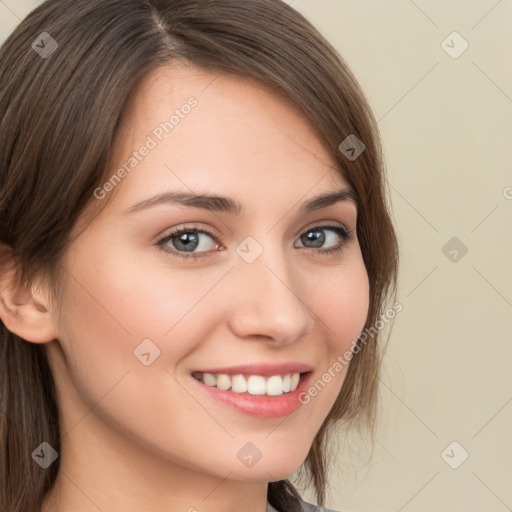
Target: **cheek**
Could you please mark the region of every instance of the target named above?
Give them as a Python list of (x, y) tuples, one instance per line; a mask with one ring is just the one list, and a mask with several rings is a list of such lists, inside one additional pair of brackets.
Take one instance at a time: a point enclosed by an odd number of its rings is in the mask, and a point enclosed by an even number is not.
[(363, 329), (367, 318), (369, 306), (369, 282), (367, 273), (360, 252), (353, 257), (347, 260), (345, 265), (327, 270), (315, 287), (313, 281), (309, 281), (310, 288), (306, 291), (307, 304), (311, 304), (311, 309), (316, 316), (319, 324), (323, 327), (328, 345), (330, 356), (337, 355), (349, 348), (359, 335)]
[(323, 356), (321, 360), (320, 371), (300, 400), (313, 412), (306, 420), (311, 426), (312, 431), (318, 428), (332, 407), (342, 387), (352, 356), (351, 352), (366, 323), (369, 306), (369, 280), (360, 252), (352, 258), (348, 258), (343, 266), (332, 269), (328, 279), (323, 279), (324, 287), (317, 286), (310, 289), (306, 295), (312, 311), (316, 317), (319, 331), (323, 333)]
[[(184, 372), (182, 362), (206, 340), (212, 337), (213, 329), (226, 314), (221, 291), (217, 283), (233, 283), (229, 276), (223, 281), (227, 269), (193, 269), (178, 271), (153, 260), (149, 262), (124, 260), (119, 257), (94, 257), (88, 252), (88, 258), (73, 261), (69, 268), (70, 277), (64, 295), (60, 323), (61, 342), (65, 356), (61, 372), (69, 410), (67, 422), (70, 427), (92, 408), (116, 429), (136, 432), (138, 437), (154, 437), (158, 440), (156, 444), (171, 450), (173, 445), (165, 431), (161, 433), (154, 427), (155, 419), (172, 430), (178, 416), (182, 416), (176, 428), (185, 423), (189, 424), (204, 416), (204, 412), (183, 389)], [(144, 358), (148, 351), (151, 362), (148, 367), (144, 363)]]
[[(99, 417), (115, 431), (125, 432), (137, 442), (148, 441), (154, 450), (161, 450), (169, 456), (170, 452), (186, 466), (188, 460), (206, 460), (213, 467), (220, 454), (205, 455), (204, 447), (194, 440), (205, 436), (205, 425), (212, 430), (211, 440), (220, 446), (224, 443), (224, 432), (215, 430), (218, 426), (182, 385), (182, 375), (174, 377), (176, 366), (204, 340), (208, 339), (211, 322), (220, 315), (214, 308), (220, 297), (208, 294), (226, 271), (219, 269), (200, 276), (198, 271), (178, 272), (156, 266), (135, 265), (125, 262), (87, 258), (71, 266), (68, 271), (72, 276), (64, 292), (60, 321), (61, 341), (64, 349), (66, 369), (61, 371), (62, 387), (65, 391), (66, 414), (64, 431), (70, 430), (76, 424), (80, 425), (75, 434), (94, 426), (95, 418)], [(144, 339), (151, 339), (161, 351), (161, 356), (147, 367), (134, 355), (134, 351)]]
[[(134, 249), (118, 250), (113, 248), (106, 252), (87, 252), (87, 259), (82, 256), (71, 261), (70, 272), (75, 279), (71, 280), (66, 306), (71, 320), (78, 318), (83, 320), (82, 328), (88, 326), (83, 332), (88, 332), (108, 329), (111, 335), (111, 345), (115, 346), (116, 339), (123, 338), (125, 346), (131, 347), (130, 351), (144, 339), (148, 338), (165, 342), (184, 322), (188, 323), (189, 319), (201, 305), (201, 303), (222, 276), (225, 270), (178, 267), (175, 263), (166, 261), (165, 255), (135, 253)], [(131, 250), (133, 256), (127, 257)]]

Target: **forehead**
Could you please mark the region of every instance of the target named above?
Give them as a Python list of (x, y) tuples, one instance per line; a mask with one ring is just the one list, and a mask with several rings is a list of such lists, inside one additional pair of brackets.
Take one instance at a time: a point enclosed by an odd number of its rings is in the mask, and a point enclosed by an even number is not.
[(126, 106), (114, 145), (107, 178), (124, 169), (120, 183), (115, 183), (114, 200), (117, 209), (126, 208), (142, 197), (168, 189), (215, 193), (236, 197), (243, 203), (262, 197), (285, 200), (287, 195), (297, 200), (312, 190), (312, 194), (348, 186), (332, 157), (296, 105), (280, 93), (257, 81), (223, 72), (208, 71), (179, 61), (151, 72), (137, 87)]

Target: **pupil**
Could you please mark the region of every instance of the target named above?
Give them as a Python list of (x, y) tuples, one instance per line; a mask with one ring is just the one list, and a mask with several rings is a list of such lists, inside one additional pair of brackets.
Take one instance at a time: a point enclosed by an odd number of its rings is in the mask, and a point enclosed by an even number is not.
[(313, 247), (322, 247), (325, 242), (325, 235), (323, 231), (317, 230), (319, 231), (310, 231), (306, 236), (307, 240), (308, 240), (313, 243)]
[[(174, 245), (178, 249), (184, 250), (190, 252), (197, 248), (198, 238), (197, 233), (191, 233), (189, 234), (185, 233), (180, 235), (178, 239), (178, 243)], [(179, 245), (182, 244), (182, 247)]]

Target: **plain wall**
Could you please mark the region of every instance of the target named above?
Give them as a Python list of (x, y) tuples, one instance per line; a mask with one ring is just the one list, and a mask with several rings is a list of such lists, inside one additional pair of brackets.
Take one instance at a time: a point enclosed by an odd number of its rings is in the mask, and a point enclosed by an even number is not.
[[(341, 53), (362, 85), (378, 121), (385, 152), (392, 206), (401, 248), (401, 265), (398, 298), (404, 309), (397, 315), (386, 353), (380, 393), (381, 401), (377, 440), (372, 454), (368, 443), (354, 435), (338, 437), (339, 451), (331, 480), (332, 489), (327, 506), (353, 512), (503, 511), (512, 509), (512, 378), (509, 368), (512, 358), (512, 170), (511, 162), (512, 110), (512, 0), (493, 1), (367, 0), (294, 0), (289, 3), (310, 19)], [(40, 2), (25, 0), (0, 1), (0, 38), (1, 42), (27, 13)], [(453, 58), (461, 48), (465, 40), (469, 46), (459, 57)], [(461, 464), (465, 451), (469, 457)]]

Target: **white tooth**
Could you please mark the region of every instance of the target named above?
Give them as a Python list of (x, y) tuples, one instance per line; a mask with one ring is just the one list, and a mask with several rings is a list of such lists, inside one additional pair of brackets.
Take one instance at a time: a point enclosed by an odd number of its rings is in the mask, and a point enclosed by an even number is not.
[(217, 382), (217, 380), (214, 374), (208, 373), (204, 373), (203, 376), (203, 382), (207, 385), (212, 387), (216, 386)]
[(283, 380), (281, 376), (277, 375), (276, 376), (272, 376), (268, 378), (266, 385), (266, 394), (268, 395), (275, 396), (283, 394)]
[(291, 379), (290, 375), (285, 375), (283, 378), (283, 392), (285, 393), (290, 392), (291, 388)]
[(228, 375), (224, 374), (218, 374), (216, 379), (217, 383), (217, 388), (221, 390), (229, 390), (231, 387), (231, 379)]
[(266, 383), (264, 377), (255, 375), (251, 375), (248, 379), (248, 393), (252, 395), (264, 395), (266, 392)]
[(243, 375), (234, 375), (232, 379), (232, 391), (238, 393), (243, 393), (247, 392), (248, 388), (247, 382)]
[(297, 388), (300, 378), (300, 373), (295, 373), (291, 375), (291, 381), (290, 385), (291, 387), (291, 391), (293, 391)]

